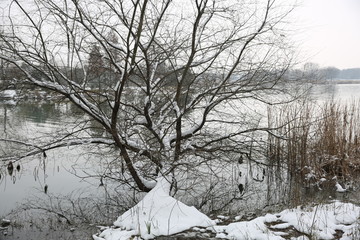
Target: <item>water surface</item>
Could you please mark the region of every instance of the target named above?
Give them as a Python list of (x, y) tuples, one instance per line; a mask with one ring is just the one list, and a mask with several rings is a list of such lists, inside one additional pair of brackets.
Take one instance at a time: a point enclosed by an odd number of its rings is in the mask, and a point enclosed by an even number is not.
[[(99, 187), (99, 179), (95, 178), (80, 178), (76, 175), (87, 176), (87, 174), (101, 172), (102, 167), (99, 156), (90, 156), (87, 154), (88, 149), (80, 147), (67, 147), (62, 149), (58, 149), (46, 152), (46, 158), (40, 154), (20, 161), (15, 163), (20, 165), (20, 171), (15, 171), (12, 177), (6, 173), (5, 168), (2, 168), (0, 184), (0, 217), (8, 214), (11, 210), (20, 205), (28, 198), (32, 196), (45, 197), (45, 185), (48, 185), (48, 193), (57, 194), (66, 194), (75, 191), (81, 191), (102, 194), (103, 189)], [(30, 139), (43, 137), (45, 142), (47, 137), (50, 138), (56, 135), (58, 131), (70, 130), (76, 128), (76, 126), (87, 118), (71, 104), (66, 102), (57, 103), (47, 102), (6, 102), (4, 101), (0, 103), (0, 136), (4, 138)], [(353, 100), (360, 97), (360, 84), (339, 84), (337, 85), (318, 85), (314, 86), (311, 92), (314, 97), (320, 101), (332, 99), (344, 101)], [(7, 151), (9, 147), (6, 143), (0, 142), (0, 147)]]

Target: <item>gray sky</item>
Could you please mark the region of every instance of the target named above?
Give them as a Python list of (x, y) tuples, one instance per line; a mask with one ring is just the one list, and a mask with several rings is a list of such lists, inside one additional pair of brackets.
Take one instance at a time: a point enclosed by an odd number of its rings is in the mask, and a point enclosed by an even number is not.
[(305, 62), (314, 62), (320, 64), (321, 67), (330, 66), (334, 66), (342, 69), (349, 68), (360, 67), (360, 0), (301, 0), (300, 5), (295, 11), (297, 29), (296, 42), (300, 46), (301, 56)]
[[(299, 5), (291, 15), (294, 17), (294, 23), (288, 27), (296, 32), (294, 39), (295, 45), (299, 47), (299, 60), (302, 64), (306, 62), (312, 62), (320, 64), (321, 67), (330, 66), (341, 68), (349, 68), (360, 67), (360, 0), (290, 0), (299, 4)], [(10, 0), (0, 0), (0, 10), (5, 7)], [(287, 0), (279, 0), (288, 3), (292, 4)], [(290, 34), (295, 33), (291, 31)]]

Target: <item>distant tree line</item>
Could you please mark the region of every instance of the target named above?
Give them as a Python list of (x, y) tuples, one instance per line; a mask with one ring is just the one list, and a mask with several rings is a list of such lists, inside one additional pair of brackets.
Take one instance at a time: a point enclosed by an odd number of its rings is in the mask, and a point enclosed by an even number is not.
[(324, 68), (320, 68), (319, 70), (321, 74), (324, 78), (328, 80), (335, 79), (360, 79), (360, 68), (354, 68), (342, 69), (342, 70), (335, 67), (326, 67)]
[[(117, 80), (121, 76), (121, 72), (118, 72), (111, 68), (111, 65), (101, 52), (99, 46), (94, 44), (88, 54), (88, 64), (85, 69), (80, 67), (74, 67), (70, 69), (65, 66), (58, 67), (60, 72), (69, 77), (75, 82), (80, 82), (86, 78), (91, 89), (105, 90), (112, 86)], [(334, 67), (326, 67), (320, 68), (318, 64), (309, 62), (311, 63), (305, 63), (301, 69), (288, 69), (284, 77), (286, 79), (292, 81), (297, 81), (301, 80), (310, 81), (341, 80), (360, 79), (360, 68), (355, 68), (341, 69)], [(19, 71), (15, 65), (11, 64), (1, 64), (0, 69), (0, 89), (17, 88), (16, 82), (26, 78), (25, 74)], [(167, 83), (163, 86), (173, 86), (176, 82), (176, 72), (168, 74), (170, 68), (165, 62), (158, 65), (157, 77), (165, 78)], [(32, 69), (29, 71), (33, 77), (40, 79), (46, 77), (40, 65), (37, 69)], [(270, 77), (275, 73), (269, 72), (257, 72), (258, 79), (262, 79), (266, 76)], [(212, 73), (203, 80), (206, 86), (206, 81), (212, 81), (218, 77)], [(132, 82), (134, 86), (141, 86), (141, 82), (137, 80), (136, 74), (134, 74)], [(191, 79), (192, 72), (186, 79)], [(117, 43), (117, 39), (112, 37), (113, 41)], [(22, 64), (24, 68), (27, 68), (26, 64)], [(115, 59), (119, 59), (118, 55)], [(21, 87), (24, 87), (23, 83)], [(58, 77), (61, 78), (60, 74)]]
[[(88, 55), (86, 67), (79, 66), (72, 66), (71, 68), (66, 66), (56, 66), (57, 72), (54, 76), (59, 82), (63, 82), (66, 77), (77, 83), (86, 82), (89, 88), (95, 90), (107, 90), (116, 84), (122, 73), (113, 67), (106, 56), (106, 52), (102, 51), (98, 44), (93, 44), (87, 54)], [(27, 77), (25, 73), (18, 70), (18, 67), (14, 64), (1, 61), (0, 72), (0, 89), (13, 89), (27, 87), (33, 88), (35, 86), (25, 86), (24, 81)], [(154, 77), (157, 78), (163, 78), (164, 82), (163, 86), (168, 87), (175, 86), (176, 84), (177, 78), (180, 73), (179, 71), (171, 71), (171, 66), (164, 62), (160, 62), (157, 67), (157, 71)], [(35, 66), (30, 67), (25, 63), (21, 63), (21, 67), (28, 70), (29, 74), (36, 79), (45, 79), (49, 77), (46, 73), (50, 70), (44, 65)], [(132, 72), (135, 73), (131, 77), (131, 85), (140, 87), (144, 85), (141, 80), (141, 70)], [(186, 85), (190, 84), (191, 77), (194, 75), (191, 69), (184, 79), (184, 84)], [(113, 44), (118, 44), (118, 40), (113, 32), (107, 35), (108, 37)], [(112, 53), (116, 62), (121, 61), (120, 55), (116, 52)], [(215, 77), (208, 76), (206, 80), (212, 79)], [(17, 85), (21, 82), (21, 87)], [(144, 65), (142, 69), (146, 69)]]
[(294, 81), (303, 80), (312, 82), (316, 82), (328, 80), (349, 80), (360, 79), (360, 68), (341, 69), (334, 67), (326, 67), (320, 68), (318, 64), (314, 63), (305, 63), (301, 68), (291, 69), (287, 70), (286, 79)]
[(344, 69), (339, 71), (339, 74), (337, 78), (342, 79), (360, 79), (360, 68), (352, 68), (348, 69)]

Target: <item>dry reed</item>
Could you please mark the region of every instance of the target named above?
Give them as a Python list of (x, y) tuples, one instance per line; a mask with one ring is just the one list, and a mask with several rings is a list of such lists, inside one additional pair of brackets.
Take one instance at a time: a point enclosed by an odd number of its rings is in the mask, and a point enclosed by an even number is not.
[[(305, 101), (294, 104), (281, 107), (276, 109), (272, 108), (268, 110), (268, 116), (269, 126), (272, 130), (268, 137), (268, 149), (267, 156), (269, 165), (277, 168), (290, 184), (290, 189), (296, 185), (295, 189), (289, 190), (294, 193), (300, 194), (299, 187), (314, 185), (327, 182), (332, 184), (336, 181), (349, 181), (354, 180), (360, 171), (360, 148), (359, 144), (360, 130), (360, 101), (353, 101), (347, 104), (332, 101), (317, 105), (309, 101)], [(296, 199), (300, 196), (291, 196)], [(287, 170), (284, 174), (283, 168)]]

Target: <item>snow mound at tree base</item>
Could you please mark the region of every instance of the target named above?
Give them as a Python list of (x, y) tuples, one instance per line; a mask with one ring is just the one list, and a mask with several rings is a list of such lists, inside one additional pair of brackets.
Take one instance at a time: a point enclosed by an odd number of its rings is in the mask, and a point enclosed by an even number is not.
[(151, 239), (157, 236), (170, 235), (181, 232), (196, 226), (199, 227), (207, 227), (215, 225), (215, 222), (199, 211), (194, 207), (190, 207), (175, 199), (169, 195), (170, 189), (170, 184), (168, 180), (164, 178), (159, 178), (155, 187), (136, 205), (127, 211), (114, 222), (115, 228), (110, 228), (102, 232), (99, 237), (93, 236), (94, 240), (123, 240), (128, 239), (132, 236), (140, 236), (144, 239)]

